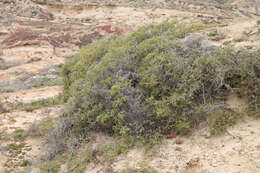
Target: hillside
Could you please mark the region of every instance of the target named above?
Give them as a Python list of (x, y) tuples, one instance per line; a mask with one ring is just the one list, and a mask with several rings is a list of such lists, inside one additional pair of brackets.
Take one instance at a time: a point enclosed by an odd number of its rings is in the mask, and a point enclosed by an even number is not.
[[(260, 172), (260, 129), (259, 112), (250, 108), (259, 106), (259, 67), (260, 19), (257, 6), (260, 6), (254, 1), (231, 0), (227, 1), (213, 0), (144, 1), (66, 0), (21, 0), (1, 0), (0, 5), (0, 143), (0, 172), (30, 172), (35, 173), (44, 172), (83, 172), (87, 173), (108, 172), (157, 172), (161, 173), (172, 172), (240, 172), (251, 173)], [(219, 77), (217, 65), (225, 65), (228, 69), (235, 66), (242, 77), (232, 83), (238, 72), (230, 72), (231, 77), (221, 84), (210, 80), (205, 83), (199, 83), (195, 80), (188, 83), (182, 82), (192, 74), (196, 80), (202, 74), (187, 64), (197, 62), (198, 66), (211, 60), (217, 63), (216, 68), (210, 67), (202, 82), (211, 74)], [(200, 115), (198, 120), (191, 119), (190, 112), (199, 112), (198, 108), (208, 109), (205, 104), (213, 103), (239, 115), (234, 123), (232, 119), (226, 124), (221, 124), (217, 131), (213, 131), (216, 126), (207, 126), (213, 122)], [(120, 111), (128, 112), (128, 115), (142, 113), (141, 122), (153, 121), (149, 124), (142, 123), (137, 126), (129, 126), (119, 118), (114, 118), (118, 110), (110, 109), (111, 96), (120, 105), (123, 98), (120, 94), (128, 97), (127, 104), (134, 102), (136, 107), (120, 106)], [(92, 118), (73, 130), (77, 137), (66, 140), (65, 150), (59, 147), (64, 145), (65, 136), (57, 137), (67, 121), (60, 118), (69, 115), (75, 118), (72, 124), (75, 125), (81, 112), (89, 114)], [(179, 108), (178, 116), (183, 113), (185, 124), (171, 124), (173, 120), (168, 118), (165, 113), (170, 110), (166, 105), (184, 97), (190, 110), (185, 112), (183, 107)], [(96, 121), (91, 111), (95, 110), (85, 105), (95, 105), (99, 103), (104, 105), (98, 114), (101, 124), (85, 123)], [(178, 68), (180, 74), (184, 74), (179, 80), (173, 71), (164, 71), (164, 68), (177, 69), (176, 61), (185, 64), (184, 69)], [(159, 26), (167, 20), (169, 25), (158, 31), (150, 29), (148, 25)], [(156, 111), (165, 122), (161, 124), (154, 124), (158, 119), (152, 118)], [(142, 100), (156, 101), (155, 110)], [(172, 79), (179, 82), (183, 88), (174, 89)], [(83, 129), (89, 131), (87, 138), (79, 135)], [(130, 136), (141, 136), (145, 142), (136, 141)], [(97, 90), (87, 91), (88, 86), (96, 85)], [(236, 53), (222, 53), (226, 48)], [(121, 130), (132, 127), (132, 133)], [(145, 59), (139, 62), (131, 57)], [(138, 126), (145, 127), (143, 134)], [(125, 135), (127, 137), (125, 141), (119, 138)], [(139, 40), (142, 35), (147, 41)], [(124, 82), (127, 77), (132, 83)], [(109, 77), (118, 80), (116, 84)], [(187, 118), (190, 127), (186, 129)], [(211, 88), (206, 91), (201, 86)], [(84, 90), (76, 90), (83, 85)], [(46, 140), (54, 145), (46, 145)], [(168, 53), (160, 54), (161, 49)], [(90, 94), (83, 97), (82, 92)], [(94, 84), (85, 81), (94, 80)], [(149, 37), (149, 32), (156, 34)], [(115, 90), (106, 91), (107, 87)], [(169, 24), (176, 22), (178, 26)], [(184, 89), (190, 85), (189, 91)], [(214, 54), (217, 49), (221, 52)], [(201, 61), (195, 61), (199, 57)]]

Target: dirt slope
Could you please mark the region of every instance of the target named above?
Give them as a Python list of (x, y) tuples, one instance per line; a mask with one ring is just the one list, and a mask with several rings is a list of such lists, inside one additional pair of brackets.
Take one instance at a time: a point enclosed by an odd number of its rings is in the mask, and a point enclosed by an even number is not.
[[(228, 130), (229, 134), (219, 137), (209, 137), (205, 128), (188, 137), (179, 137), (175, 139), (166, 140), (165, 143), (160, 146), (156, 154), (151, 158), (145, 158), (143, 151), (137, 149), (130, 152), (126, 157), (122, 157), (113, 165), (114, 169), (118, 171), (130, 166), (131, 167), (140, 167), (144, 163), (148, 164), (152, 167), (160, 172), (185, 173), (224, 173), (228, 172), (233, 173), (243, 172), (244, 173), (252, 173), (260, 171), (259, 162), (260, 164), (260, 133), (259, 129), (260, 121), (256, 121), (252, 119), (246, 119), (236, 125)], [(179, 140), (183, 144), (177, 144)]]

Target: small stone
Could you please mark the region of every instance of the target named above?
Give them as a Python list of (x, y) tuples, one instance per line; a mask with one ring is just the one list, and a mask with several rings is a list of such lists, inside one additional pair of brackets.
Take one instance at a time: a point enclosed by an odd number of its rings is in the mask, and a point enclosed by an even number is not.
[(217, 161), (213, 161), (213, 163), (211, 164), (213, 167), (217, 167), (218, 166), (216, 162)]
[(183, 144), (183, 140), (179, 139), (176, 139), (175, 143), (178, 145)]
[(21, 155), (17, 158), (22, 159), (25, 157), (22, 155)]
[(176, 151), (182, 151), (181, 147), (177, 146), (175, 148)]
[(205, 153), (204, 156), (205, 157), (207, 158), (209, 155), (208, 153)]
[(167, 136), (167, 139), (176, 138), (177, 134), (175, 133), (171, 133), (171, 134)]

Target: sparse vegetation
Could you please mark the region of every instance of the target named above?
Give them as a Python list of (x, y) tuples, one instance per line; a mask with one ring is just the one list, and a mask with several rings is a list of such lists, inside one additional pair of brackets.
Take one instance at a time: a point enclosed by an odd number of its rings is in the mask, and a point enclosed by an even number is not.
[(29, 128), (26, 132), (27, 135), (30, 136), (35, 137), (44, 136), (49, 132), (50, 132), (51, 129), (53, 129), (54, 121), (54, 119), (49, 117), (45, 117), (47, 118), (44, 118), (38, 121), (33, 122)]
[(38, 57), (34, 57), (30, 58), (26, 63), (28, 64), (29, 63), (35, 62), (43, 60), (42, 59)]
[(7, 108), (3, 103), (2, 104), (0, 100), (0, 113), (4, 113), (7, 112)]
[(127, 168), (127, 169), (121, 171), (121, 173), (157, 173), (157, 171), (152, 168), (148, 166), (149, 167), (145, 167), (138, 169)]
[(57, 77), (58, 78), (53, 78), (43, 77), (43, 78), (32, 80), (30, 83), (31, 87), (36, 88), (44, 87), (49, 86), (53, 86), (62, 85), (62, 81), (61, 79)]
[(94, 157), (95, 153), (90, 149), (86, 148), (79, 151), (78, 155), (71, 156), (68, 160), (68, 168), (69, 172), (74, 173), (84, 173), (85, 170), (87, 166), (90, 162), (94, 160)]
[(0, 70), (5, 70), (12, 67), (20, 65), (20, 63), (18, 62), (10, 62), (12, 61), (8, 62), (7, 62), (1, 58), (0, 59)]
[(227, 127), (234, 124), (239, 117), (239, 114), (234, 112), (231, 110), (217, 109), (219, 110), (212, 111), (212, 115), (208, 117), (208, 121), (211, 132), (213, 134), (217, 135), (222, 134), (226, 131)]
[(17, 109), (29, 112), (31, 112), (42, 107), (48, 106), (61, 104), (62, 102), (60, 98), (60, 96), (56, 96), (52, 98), (42, 99), (37, 100), (30, 103), (18, 103), (11, 105), (12, 109)]
[(53, 161), (49, 161), (44, 163), (39, 166), (40, 170), (40, 173), (56, 173), (60, 167), (61, 166), (61, 162), (58, 160), (51, 160)]
[(10, 93), (16, 91), (12, 88), (9, 87), (5, 88), (0, 88), (0, 93)]
[(226, 37), (227, 36), (223, 33), (218, 31), (219, 30), (215, 30), (210, 32), (209, 31), (208, 36), (212, 38), (210, 39), (214, 41), (219, 41), (225, 39)]
[(242, 37), (234, 39), (235, 42), (241, 42), (248, 41), (248, 38), (244, 37)]
[(32, 164), (31, 163), (31, 162), (27, 160), (23, 160), (20, 165), (22, 167), (26, 167)]
[(13, 157), (20, 155), (18, 154), (22, 153), (23, 148), (25, 147), (25, 143), (24, 142), (20, 142), (18, 143), (14, 143), (8, 144), (8, 147), (7, 145), (9, 152), (13, 155), (11, 156), (15, 156)]
[(227, 27), (229, 25), (224, 23), (222, 24), (217, 25), (220, 27)]
[(57, 65), (49, 67), (48, 67), (44, 69), (37, 73), (33, 73), (24, 71), (17, 71), (11, 72), (8, 74), (18, 76), (15, 80), (7, 81), (0, 81), (0, 93), (12, 92), (25, 89), (35, 88), (39, 88), (43, 87), (52, 86), (62, 85), (63, 83), (60, 74), (60, 69), (61, 65)]
[(16, 129), (13, 133), (13, 137), (14, 141), (18, 141), (23, 142), (26, 138), (26, 137), (25, 133), (23, 129)]

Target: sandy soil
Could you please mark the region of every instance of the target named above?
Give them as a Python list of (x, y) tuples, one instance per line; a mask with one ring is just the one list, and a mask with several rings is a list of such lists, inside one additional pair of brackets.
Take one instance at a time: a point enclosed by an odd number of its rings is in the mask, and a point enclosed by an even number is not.
[[(260, 172), (260, 129), (259, 130), (260, 121), (253, 119), (245, 119), (233, 127), (228, 129), (228, 134), (218, 137), (209, 137), (206, 129), (202, 129), (187, 137), (178, 137), (175, 139), (166, 140), (159, 148), (153, 157), (145, 158), (145, 153), (137, 149), (130, 151), (127, 157), (121, 157), (113, 166), (115, 170), (119, 171), (127, 167), (133, 167), (138, 168), (144, 163), (149, 165), (159, 172), (184, 173), (227, 173), (225, 172), (236, 173), (240, 172), (247, 173)], [(176, 141), (182, 141), (182, 144), (176, 144)]]
[(28, 103), (41, 99), (51, 98), (57, 95), (61, 92), (62, 88), (59, 86), (54, 86), (50, 87), (40, 88), (35, 89), (23, 90), (16, 92), (9, 93), (5, 93), (0, 95), (1, 100), (4, 100), (9, 103), (13, 103), (17, 102)]

